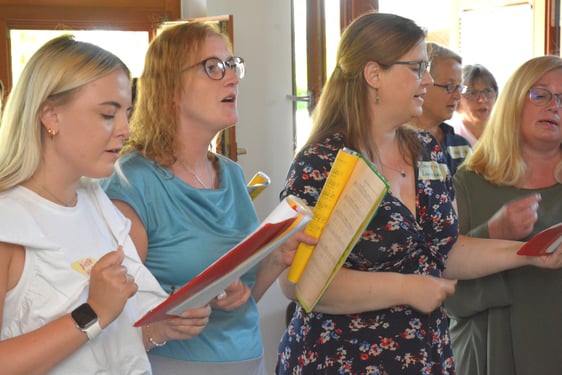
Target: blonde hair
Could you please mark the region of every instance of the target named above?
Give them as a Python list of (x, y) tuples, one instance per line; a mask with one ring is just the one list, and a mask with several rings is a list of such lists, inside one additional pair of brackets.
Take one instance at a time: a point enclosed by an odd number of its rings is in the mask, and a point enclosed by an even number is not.
[(224, 40), (230, 51), (232, 50), (229, 40), (225, 35), (220, 33), (214, 25), (202, 22), (190, 22), (173, 26), (166, 29), (152, 41), (146, 54), (144, 69), (137, 83), (137, 93), (135, 107), (130, 123), (131, 134), (122, 154), (136, 150), (144, 156), (157, 161), (160, 165), (168, 166), (176, 162), (173, 148), (176, 135), (178, 119), (174, 103), (179, 100), (182, 88), (180, 77), (183, 70), (193, 64), (197, 63), (196, 58), (198, 53), (206, 39), (211, 36), (219, 36)]
[(498, 98), (485, 128), (472, 154), (465, 161), (466, 169), (480, 174), (489, 182), (495, 185), (518, 186), (525, 177), (528, 166), (524, 160), (521, 151), (521, 119), (524, 105), (529, 94), (529, 90), (542, 76), (551, 71), (562, 68), (562, 58), (550, 55), (533, 58), (529, 60), (522, 65), (511, 75)]
[[(370, 120), (367, 84), (363, 75), (364, 66), (371, 61), (377, 62), (384, 69), (388, 69), (403, 55), (425, 38), (425, 31), (409, 19), (393, 14), (371, 12), (356, 18), (343, 33), (337, 50), (336, 67), (324, 87), (318, 103), (313, 112), (313, 126), (307, 145), (322, 141), (326, 136), (338, 132), (344, 133), (346, 146), (356, 150), (366, 149), (368, 159), (374, 160), (373, 149), (376, 154), (376, 147), (370, 138), (369, 132)], [(412, 130), (402, 126), (398, 131), (400, 146), (408, 149), (415, 158), (420, 151), (419, 141)]]
[(48, 41), (34, 54), (25, 66), (17, 83), (8, 97), (0, 124), (0, 191), (6, 190), (30, 178), (35, 172), (39, 165), (42, 153), (44, 139), (42, 126), (40, 122), (40, 112), (46, 103), (61, 104), (69, 102), (80, 88), (117, 70), (121, 70), (130, 75), (128, 68), (120, 59), (111, 53), (93, 44), (76, 41), (72, 35), (64, 35)]

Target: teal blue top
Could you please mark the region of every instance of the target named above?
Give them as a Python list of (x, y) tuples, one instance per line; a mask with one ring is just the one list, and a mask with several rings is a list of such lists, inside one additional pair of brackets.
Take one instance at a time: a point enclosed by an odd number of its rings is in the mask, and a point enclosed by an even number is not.
[[(115, 174), (102, 183), (110, 199), (123, 201), (133, 208), (146, 228), (148, 239), (148, 252), (145, 264), (166, 291), (171, 292), (185, 284), (258, 227), (258, 219), (252, 202), (246, 189), (245, 178), (241, 168), (231, 160), (218, 155), (219, 187), (213, 190), (196, 189), (183, 182), (167, 169), (133, 152), (119, 159)], [(210, 362), (229, 362), (259, 358), (262, 354), (263, 348), (256, 302), (251, 298), (245, 305), (233, 311), (213, 310), (209, 324), (200, 335), (190, 340), (169, 342), (166, 346), (153, 349), (150, 353), (182, 360)], [(242, 276), (242, 281), (252, 289), (255, 283), (256, 268)]]

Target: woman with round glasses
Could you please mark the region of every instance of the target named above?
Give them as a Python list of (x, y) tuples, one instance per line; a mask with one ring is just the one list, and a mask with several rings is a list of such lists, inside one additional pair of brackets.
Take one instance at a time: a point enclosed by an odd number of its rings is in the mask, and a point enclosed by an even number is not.
[(494, 77), (490, 71), (482, 65), (478, 64), (468, 65), (463, 67), (463, 83), (466, 87), (465, 91), (461, 96), (456, 110), (450, 122), (456, 133), (462, 136), (470, 142), (471, 146), (474, 146), (481, 135), (495, 103), (498, 92), (498, 85)]
[[(555, 56), (544, 56), (529, 60), (513, 73), (498, 98), (493, 112), (473, 153), (455, 175), (454, 184), (457, 195), (460, 232), (473, 237), (510, 239), (524, 241), (547, 227), (562, 222), (562, 132), (561, 128), (562, 58)], [(516, 374), (521, 375), (548, 374), (562, 374), (562, 269), (548, 270), (524, 267), (469, 281), (459, 281), (456, 294), (446, 301), (447, 312), (452, 316), (451, 333), (458, 375)]]
[[(244, 175), (240, 167), (229, 159), (208, 150), (218, 132), (237, 123), (238, 84), (246, 72), (243, 58), (233, 56), (228, 39), (208, 23), (185, 23), (165, 30), (153, 40), (147, 51), (144, 70), (138, 81), (138, 94), (131, 122), (131, 135), (118, 162), (118, 171), (105, 184), (107, 193), (117, 206), (132, 222), (131, 236), (142, 259), (164, 288), (171, 293), (189, 281), (244, 238), (258, 226), (258, 218), (247, 190)], [(149, 355), (155, 374), (265, 375), (262, 340), (256, 303), (292, 259), (297, 242), (293, 240), (274, 252), (257, 267), (242, 276), (211, 302), (212, 312), (208, 325), (200, 335), (192, 339), (165, 343), (156, 334), (152, 338), (155, 344)]]

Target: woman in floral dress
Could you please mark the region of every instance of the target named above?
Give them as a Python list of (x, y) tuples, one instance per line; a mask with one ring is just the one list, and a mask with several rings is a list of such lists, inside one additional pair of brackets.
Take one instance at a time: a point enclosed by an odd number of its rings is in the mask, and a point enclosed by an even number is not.
[[(357, 18), (343, 34), (338, 51), (336, 68), (326, 85), (314, 113), (314, 128), (307, 143), (294, 159), (282, 195), (294, 194), (315, 205), (338, 151), (344, 147), (356, 150), (372, 161), (390, 185), (390, 190), (347, 260), (314, 310), (307, 314), (299, 303), (279, 346), (276, 374), (455, 374), (446, 315), (441, 303), (455, 291), (456, 279), (468, 279), (526, 265), (559, 268), (562, 264), (562, 247), (549, 257), (534, 259), (515, 255), (522, 242), (459, 237), (451, 177), (444, 165), (443, 152), (437, 141), (428, 133), (419, 133), (402, 125), (420, 114), (426, 88), (434, 83), (427, 70), (427, 57), (423, 30), (409, 19), (390, 14), (370, 13)], [(287, 298), (296, 300), (294, 286), (282, 276), (279, 282)]]

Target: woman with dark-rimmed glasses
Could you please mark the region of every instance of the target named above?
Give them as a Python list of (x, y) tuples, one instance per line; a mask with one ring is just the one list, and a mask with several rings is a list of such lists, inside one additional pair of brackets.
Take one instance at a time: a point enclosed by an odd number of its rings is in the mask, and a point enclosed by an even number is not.
[[(455, 194), (443, 153), (436, 138), (428, 132), (421, 132), (402, 125), (421, 114), (424, 95), (433, 81), (426, 69), (428, 57), (424, 31), (411, 20), (393, 14), (367, 13), (355, 19), (342, 34), (336, 57), (336, 66), (324, 88), (314, 112), (312, 132), (306, 144), (294, 158), (281, 195), (294, 194), (314, 207), (339, 150), (346, 147), (359, 151), (372, 162), (390, 184), (390, 189), (355, 246), (314, 310), (309, 313), (298, 303), (279, 346), (276, 373), (285, 375), (304, 374), (455, 374), (454, 353), (450, 346), (449, 323), (442, 302), (455, 291), (456, 279), (471, 279), (522, 266), (557, 268), (562, 267), (562, 245), (550, 256), (541, 258), (523, 257), (516, 254), (522, 243), (515, 241), (470, 238), (458, 234)], [(279, 282), (286, 297), (296, 300), (295, 286), (282, 275)]]
[[(207, 23), (186, 23), (166, 29), (151, 43), (146, 55), (144, 71), (138, 80), (138, 94), (131, 122), (131, 135), (118, 164), (118, 171), (106, 183), (106, 192), (117, 206), (132, 222), (131, 236), (142, 259), (166, 290), (171, 293), (189, 281), (258, 227), (258, 218), (247, 190), (244, 175), (240, 167), (228, 158), (211, 152), (209, 148), (217, 133), (237, 123), (238, 86), (245, 73), (245, 63), (241, 57), (233, 56), (228, 38)], [(183, 341), (165, 342), (155, 334), (149, 355), (155, 374), (266, 375), (257, 302), (277, 277), (291, 262), (298, 242), (290, 240), (217, 296), (211, 303), (212, 313), (208, 325), (199, 336)]]
[[(454, 182), (458, 205), (460, 233), (479, 238), (496, 238), (525, 241), (540, 231), (562, 221), (562, 133), (561, 129), (562, 59), (557, 56), (543, 56), (529, 60), (519, 67), (508, 80), (497, 100), (494, 110), (473, 153), (455, 175)], [(451, 318), (451, 335), (459, 375), (479, 375), (512, 374), (523, 375), (546, 374), (562, 374), (562, 274), (561, 269), (547, 270), (530, 267), (521, 267), (474, 280), (459, 281), (456, 294), (446, 301), (446, 308)]]

